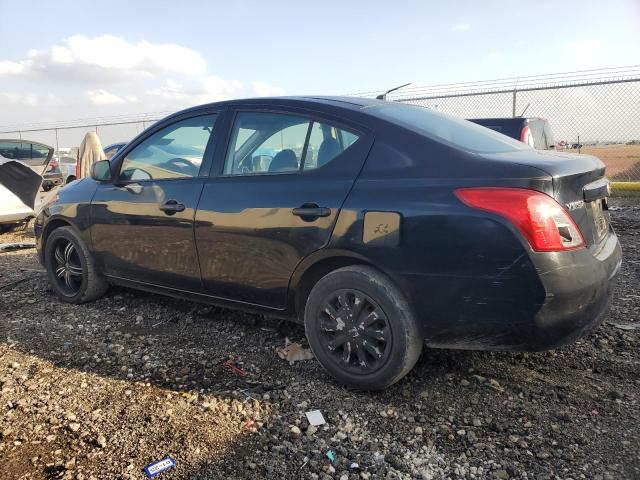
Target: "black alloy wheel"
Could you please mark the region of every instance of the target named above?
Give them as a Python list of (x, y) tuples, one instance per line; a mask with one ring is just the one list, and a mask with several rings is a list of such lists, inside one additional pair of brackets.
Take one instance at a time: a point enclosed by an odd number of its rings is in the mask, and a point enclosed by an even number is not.
[(385, 313), (379, 305), (369, 296), (360, 291), (352, 289), (340, 289), (329, 294), (322, 303), (319, 313), (318, 332), (321, 343), (331, 352), (330, 356), (337, 366), (351, 373), (358, 374), (367, 374), (375, 372), (384, 365), (388, 358), (393, 338), (391, 329)]
[(52, 250), (53, 254), (52, 263), (54, 270), (55, 279), (60, 292), (67, 296), (72, 297), (77, 295), (82, 287), (83, 275), (83, 270), (78, 251), (74, 243), (67, 239), (63, 238), (55, 239), (55, 243)]

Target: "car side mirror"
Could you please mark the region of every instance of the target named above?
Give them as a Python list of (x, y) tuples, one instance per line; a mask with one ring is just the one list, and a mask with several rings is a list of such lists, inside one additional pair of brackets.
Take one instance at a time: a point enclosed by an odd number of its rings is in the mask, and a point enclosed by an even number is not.
[(91, 176), (94, 180), (101, 181), (108, 181), (112, 179), (111, 165), (109, 160), (102, 160), (96, 162), (92, 164), (91, 169)]

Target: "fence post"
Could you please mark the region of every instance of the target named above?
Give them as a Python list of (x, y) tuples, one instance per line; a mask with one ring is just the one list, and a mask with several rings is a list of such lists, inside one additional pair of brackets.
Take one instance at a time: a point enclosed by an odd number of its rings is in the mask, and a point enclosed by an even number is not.
[(515, 118), (516, 116), (516, 89), (514, 89), (512, 95), (512, 117)]
[(56, 127), (55, 131), (56, 143), (56, 155), (59, 150), (58, 134), (58, 130)]

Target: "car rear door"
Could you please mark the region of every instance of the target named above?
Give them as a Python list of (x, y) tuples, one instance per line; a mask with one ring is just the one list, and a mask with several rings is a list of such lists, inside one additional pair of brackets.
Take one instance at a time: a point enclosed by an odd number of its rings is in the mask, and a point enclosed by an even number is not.
[(201, 291), (202, 286), (193, 233), (193, 224), (195, 212), (209, 168), (215, 141), (216, 111), (185, 115), (151, 129), (142, 137), (136, 140), (112, 160), (115, 180), (109, 183), (100, 183), (91, 204), (91, 240), (96, 257), (106, 275), (134, 281), (192, 291)]
[(195, 234), (205, 291), (216, 297), (276, 308), (284, 308), (289, 281), (295, 268), (303, 258), (327, 244), (340, 209), (364, 162), (372, 144), (372, 136), (361, 127), (343, 123), (334, 118), (320, 117), (308, 112), (272, 110), (240, 110), (230, 112), (227, 146), (216, 155), (212, 176), (205, 185), (196, 215)]

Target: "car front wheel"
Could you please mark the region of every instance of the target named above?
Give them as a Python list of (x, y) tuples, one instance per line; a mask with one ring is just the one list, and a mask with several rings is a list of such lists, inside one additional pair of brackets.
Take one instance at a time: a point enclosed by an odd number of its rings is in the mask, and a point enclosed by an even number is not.
[(94, 264), (93, 257), (80, 237), (71, 227), (62, 227), (53, 231), (46, 240), (44, 258), (49, 282), (56, 293), (63, 301), (76, 304), (92, 301), (97, 299), (104, 295), (108, 287), (106, 280), (97, 272)]
[(310, 293), (305, 308), (305, 324), (306, 334), (313, 353), (327, 371), (342, 383), (360, 390), (380, 390), (398, 381), (411, 370), (419, 358), (423, 345), (423, 339), (409, 304), (398, 288), (384, 275), (371, 267), (358, 265), (341, 268), (331, 272), (318, 281)]

